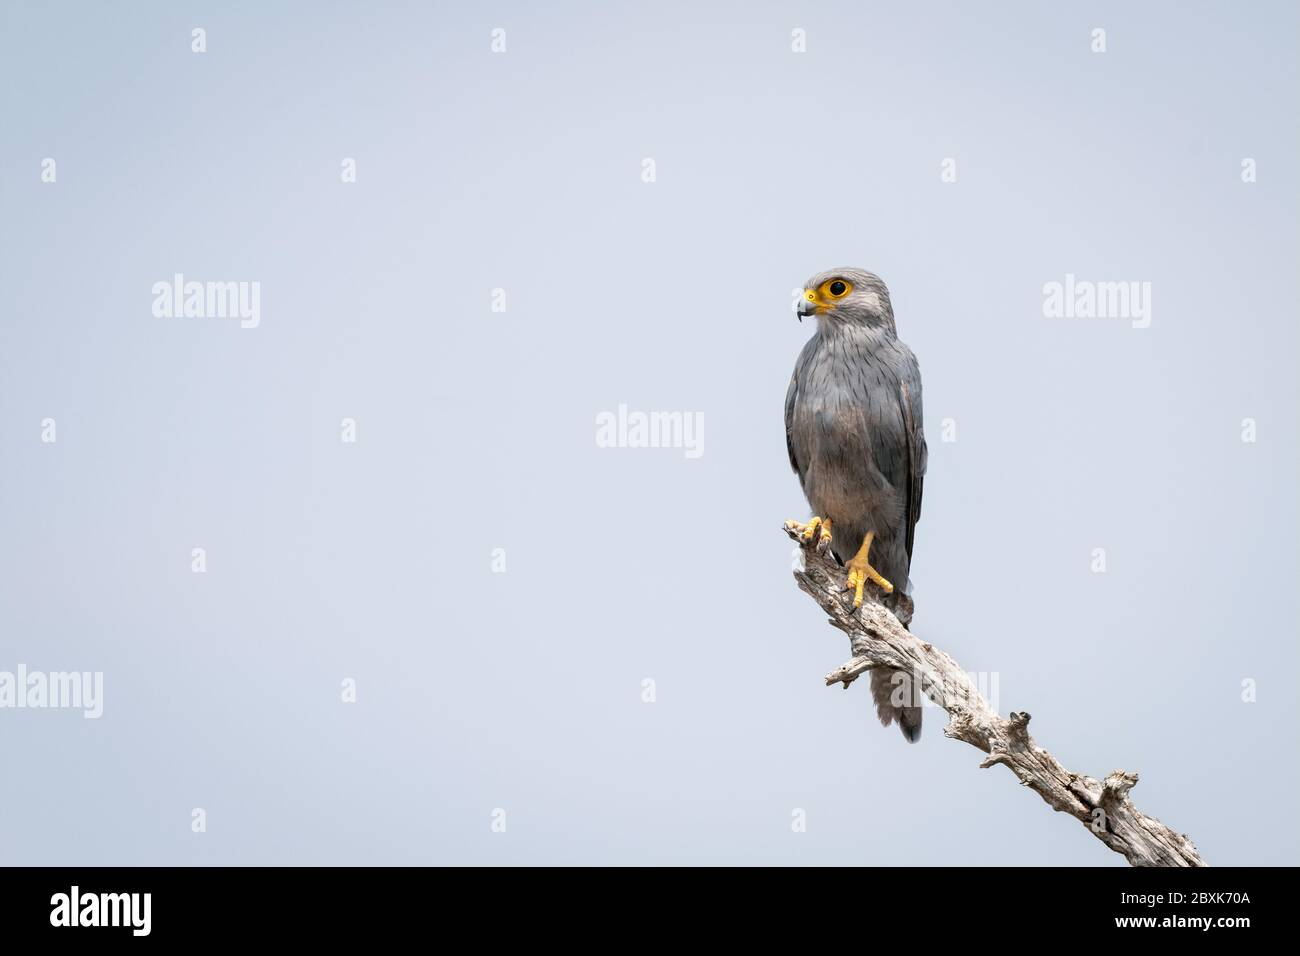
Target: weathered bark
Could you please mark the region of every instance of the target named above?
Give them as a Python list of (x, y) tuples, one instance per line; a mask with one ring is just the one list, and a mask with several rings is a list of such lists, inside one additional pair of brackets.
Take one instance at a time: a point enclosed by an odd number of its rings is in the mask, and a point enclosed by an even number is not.
[[(1190, 839), (1137, 810), (1128, 794), (1137, 782), (1138, 774), (1117, 770), (1102, 780), (1069, 772), (1028, 734), (1029, 714), (1012, 712), (1007, 720), (999, 716), (984, 699), (966, 672), (947, 654), (909, 632), (895, 615), (879, 603), (880, 591), (869, 590), (870, 599), (856, 613), (844, 588), (845, 571), (824, 551), (801, 541), (796, 531), (787, 527), (785, 532), (801, 544), (805, 568), (794, 572), (797, 582), (830, 616), (830, 623), (850, 636), (852, 659), (825, 676), (827, 685), (842, 684), (845, 688), (866, 671), (880, 666), (909, 676), (898, 685), (901, 694), (913, 686), (950, 715), (943, 734), (970, 744), (989, 755), (979, 764), (984, 769), (1001, 763), (1012, 771), (1023, 786), (1033, 789), (1053, 808), (1076, 817), (1104, 844), (1136, 866), (1206, 866)], [(902, 606), (899, 613), (910, 619), (910, 606)]]

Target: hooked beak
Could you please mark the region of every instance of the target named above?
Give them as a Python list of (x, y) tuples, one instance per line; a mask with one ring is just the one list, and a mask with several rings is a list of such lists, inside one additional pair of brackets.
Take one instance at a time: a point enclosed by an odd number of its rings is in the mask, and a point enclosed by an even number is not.
[(819, 309), (815, 291), (806, 289), (799, 302), (796, 313), (800, 320), (804, 317), (813, 315), (817, 313)]

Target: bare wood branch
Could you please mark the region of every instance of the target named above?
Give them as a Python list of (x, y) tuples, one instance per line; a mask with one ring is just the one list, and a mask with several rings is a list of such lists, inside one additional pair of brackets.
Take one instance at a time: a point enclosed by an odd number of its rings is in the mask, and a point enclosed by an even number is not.
[[(795, 571), (796, 582), (830, 617), (830, 623), (849, 635), (852, 659), (826, 675), (826, 684), (847, 687), (868, 670), (882, 667), (910, 674), (911, 684), (950, 715), (944, 735), (969, 743), (989, 755), (979, 764), (983, 769), (1001, 764), (1012, 771), (1021, 784), (1037, 792), (1053, 809), (1073, 815), (1109, 848), (1123, 855), (1132, 866), (1207, 866), (1189, 838), (1137, 810), (1128, 795), (1138, 780), (1137, 774), (1117, 769), (1102, 780), (1070, 772), (1028, 734), (1029, 714), (1013, 712), (1005, 719), (992, 710), (968, 675), (949, 655), (911, 633), (895, 615), (879, 603), (881, 595), (877, 589), (856, 613), (844, 588), (844, 571), (823, 549), (801, 542), (796, 531), (786, 527), (786, 534), (800, 542), (805, 568)], [(910, 606), (903, 606), (899, 612), (910, 619)]]

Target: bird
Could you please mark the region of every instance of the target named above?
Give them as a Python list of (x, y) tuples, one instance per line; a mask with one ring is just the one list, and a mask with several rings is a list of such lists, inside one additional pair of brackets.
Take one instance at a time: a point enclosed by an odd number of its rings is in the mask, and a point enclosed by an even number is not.
[[(883, 591), (882, 601), (907, 626), (912, 614), (910, 567), (927, 463), (927, 448), (923, 432), (921, 376), (915, 354), (898, 338), (888, 287), (878, 275), (859, 268), (839, 268), (817, 274), (805, 283), (795, 308), (799, 319), (815, 316), (817, 328), (798, 356), (785, 399), (786, 450), (814, 516), (806, 522), (785, 522), (804, 541), (829, 550), (847, 572), (846, 591), (851, 591), (854, 611), (862, 605), (867, 580)], [(876, 668), (871, 670), (871, 691), (881, 724), (897, 723), (908, 742), (919, 741), (922, 719), (920, 701), (906, 697), (911, 681), (899, 672)]]

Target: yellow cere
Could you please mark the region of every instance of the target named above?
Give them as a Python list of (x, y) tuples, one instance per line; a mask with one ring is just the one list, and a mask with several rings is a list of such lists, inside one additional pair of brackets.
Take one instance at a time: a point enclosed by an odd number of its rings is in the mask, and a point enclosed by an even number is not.
[(817, 312), (821, 312), (831, 307), (831, 303), (843, 298), (853, 291), (852, 283), (840, 278), (834, 278), (823, 283), (814, 290), (810, 289), (805, 289), (805, 298), (817, 306)]

